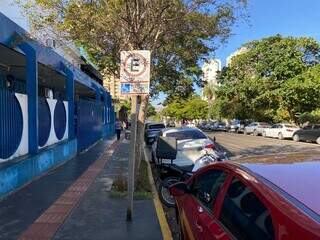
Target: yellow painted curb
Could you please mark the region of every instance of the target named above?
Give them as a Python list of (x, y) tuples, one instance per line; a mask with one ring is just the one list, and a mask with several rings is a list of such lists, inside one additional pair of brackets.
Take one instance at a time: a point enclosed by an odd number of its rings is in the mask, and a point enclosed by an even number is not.
[(148, 175), (151, 187), (152, 194), (153, 196), (153, 200), (155, 207), (162, 234), (164, 240), (172, 240), (172, 234), (167, 221), (162, 205), (161, 201), (160, 201), (153, 177), (149, 159), (145, 148), (144, 149), (144, 153), (145, 159), (147, 163), (148, 167)]

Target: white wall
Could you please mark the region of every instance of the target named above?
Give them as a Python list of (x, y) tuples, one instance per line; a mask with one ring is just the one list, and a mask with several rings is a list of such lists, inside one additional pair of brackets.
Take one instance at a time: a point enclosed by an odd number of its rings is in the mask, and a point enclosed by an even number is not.
[[(59, 142), (54, 129), (54, 110), (57, 103), (57, 100), (55, 99), (46, 99), (47, 103), (48, 103), (51, 115), (51, 125), (50, 134), (46, 144), (42, 147), (38, 147), (40, 148), (43, 148)], [(62, 141), (68, 139), (68, 102), (64, 101), (64, 105), (66, 114), (66, 129), (63, 138), (59, 141)]]

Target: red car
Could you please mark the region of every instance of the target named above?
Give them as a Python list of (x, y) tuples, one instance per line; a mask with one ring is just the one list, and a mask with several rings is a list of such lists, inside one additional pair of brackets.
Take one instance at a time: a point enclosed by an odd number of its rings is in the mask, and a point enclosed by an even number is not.
[(181, 239), (201, 239), (226, 240), (230, 239), (251, 240), (316, 240), (320, 240), (320, 158), (315, 158), (320, 153), (310, 153), (249, 158), (235, 161), (219, 162), (201, 169), (185, 183), (178, 183), (169, 188), (176, 201), (178, 222), (181, 230)]

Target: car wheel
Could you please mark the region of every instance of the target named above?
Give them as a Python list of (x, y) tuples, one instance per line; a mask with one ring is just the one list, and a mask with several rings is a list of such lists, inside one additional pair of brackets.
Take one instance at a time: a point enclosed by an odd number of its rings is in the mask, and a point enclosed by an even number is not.
[(284, 138), (282, 133), (280, 132), (278, 135), (278, 139), (281, 140), (285, 139)]
[(175, 201), (174, 197), (170, 194), (168, 187), (169, 186), (176, 183), (180, 181), (178, 178), (174, 177), (166, 177), (161, 183), (159, 187), (159, 196), (162, 203), (168, 207), (175, 207)]
[(317, 144), (320, 144), (320, 137), (318, 137), (316, 141)]
[(254, 130), (253, 133), (254, 136), (258, 136), (258, 134), (257, 130)]
[(300, 138), (298, 134), (296, 134), (293, 136), (293, 140), (297, 142), (301, 141), (300, 140)]

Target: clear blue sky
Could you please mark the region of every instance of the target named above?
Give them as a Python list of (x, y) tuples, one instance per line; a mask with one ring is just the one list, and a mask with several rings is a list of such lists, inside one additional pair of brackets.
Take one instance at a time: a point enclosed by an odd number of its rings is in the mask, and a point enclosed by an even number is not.
[[(249, 5), (248, 10), (249, 18), (247, 22), (243, 21), (238, 22), (233, 28), (233, 34), (228, 41), (215, 52), (213, 56), (220, 59), (222, 62), (223, 67), (227, 57), (244, 43), (250, 41), (277, 34), (280, 34), (286, 36), (306, 36), (313, 37), (320, 41), (320, 0), (249, 0)], [(158, 99), (153, 101), (153, 104), (158, 104), (162, 102), (165, 96), (161, 95)], [(197, 87), (195, 92), (199, 93), (199, 89)]]
[(225, 58), (233, 52), (244, 43), (253, 40), (277, 34), (278, 33), (287, 36), (289, 35), (294, 36), (308, 36), (316, 38), (320, 41), (320, 0), (249, 0), (249, 7), (248, 12), (250, 16), (249, 23), (241, 22), (233, 29), (234, 34), (225, 45), (219, 48), (215, 55), (216, 57), (221, 59), (224, 65), (225, 63)]
[[(249, 5), (248, 12), (250, 16), (248, 22), (238, 22), (236, 26), (233, 29), (233, 34), (226, 44), (222, 46), (215, 52), (214, 57), (221, 59), (224, 66), (226, 57), (232, 53), (244, 43), (279, 33), (285, 36), (306, 36), (313, 37), (320, 41), (320, 0), (249, 0)], [(12, 0), (0, 0), (0, 11), (2, 12), (27, 29), (27, 24), (21, 17), (17, 8), (9, 5), (14, 1)], [(165, 97), (162, 94), (158, 100), (153, 101), (154, 104), (161, 103)]]

